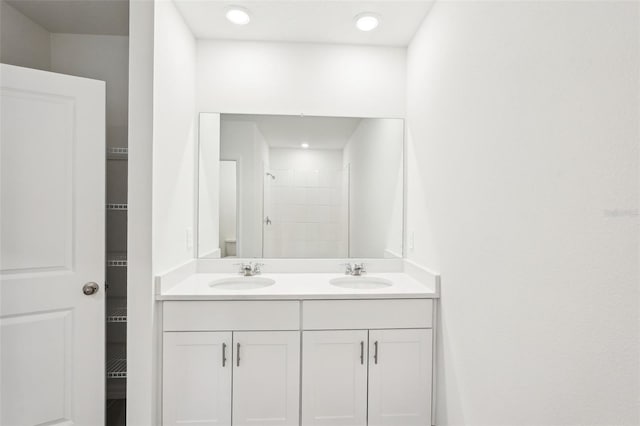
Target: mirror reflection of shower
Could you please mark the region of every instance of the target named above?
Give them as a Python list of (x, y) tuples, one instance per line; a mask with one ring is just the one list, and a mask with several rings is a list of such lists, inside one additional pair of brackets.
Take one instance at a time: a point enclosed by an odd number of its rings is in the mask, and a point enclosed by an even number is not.
[(268, 150), (268, 162), (271, 170), (265, 173), (263, 207), (264, 216), (263, 225), (263, 258), (324, 258), (348, 256), (348, 170), (343, 163), (342, 151), (335, 149), (299, 149), (286, 147), (270, 146)]
[(199, 133), (198, 202), (198, 257), (213, 258), (222, 257), (261, 258), (396, 258), (402, 256), (403, 202), (403, 147), (404, 127), (402, 119), (342, 117), (322, 117), (201, 113)]

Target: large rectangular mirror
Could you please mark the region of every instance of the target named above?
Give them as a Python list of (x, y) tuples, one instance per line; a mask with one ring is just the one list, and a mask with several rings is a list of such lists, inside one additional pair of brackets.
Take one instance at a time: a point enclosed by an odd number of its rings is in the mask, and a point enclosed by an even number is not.
[(235, 257), (252, 258), (393, 258), (402, 256), (403, 206), (403, 157), (404, 123), (401, 119), (358, 118), (200, 113), (199, 137), (198, 256), (205, 258)]

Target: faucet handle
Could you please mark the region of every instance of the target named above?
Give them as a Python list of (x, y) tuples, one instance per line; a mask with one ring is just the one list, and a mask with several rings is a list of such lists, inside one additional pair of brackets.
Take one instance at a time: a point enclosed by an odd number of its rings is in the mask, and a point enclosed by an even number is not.
[(235, 266), (239, 266), (239, 273), (244, 273), (248, 270), (252, 270), (252, 266), (251, 262), (247, 263), (242, 262), (240, 263), (236, 263), (232, 264)]
[(349, 275), (353, 272), (353, 268), (351, 263), (341, 263), (340, 266), (345, 266), (345, 275)]
[(254, 264), (253, 265), (253, 273), (256, 274), (260, 274), (261, 272), (261, 267), (264, 266), (264, 263), (256, 263)]
[(359, 275), (363, 273), (366, 273), (366, 269), (364, 261), (360, 263), (355, 263), (353, 267), (353, 272), (357, 275)]

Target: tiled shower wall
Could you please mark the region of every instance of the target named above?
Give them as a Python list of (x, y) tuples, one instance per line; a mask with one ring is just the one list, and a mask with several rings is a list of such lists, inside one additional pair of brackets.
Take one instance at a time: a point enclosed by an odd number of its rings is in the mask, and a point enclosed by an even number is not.
[(272, 223), (264, 225), (264, 257), (315, 258), (346, 257), (348, 253), (348, 207), (345, 194), (348, 189), (348, 172), (342, 169), (342, 151), (323, 150), (270, 149), (270, 172), (275, 176), (275, 180), (265, 174), (265, 198), (264, 213)]

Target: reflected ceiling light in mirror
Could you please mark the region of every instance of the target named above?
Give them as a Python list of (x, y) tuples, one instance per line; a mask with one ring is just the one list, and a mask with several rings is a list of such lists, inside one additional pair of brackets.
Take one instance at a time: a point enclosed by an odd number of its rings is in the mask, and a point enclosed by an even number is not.
[(379, 19), (378, 16), (372, 13), (363, 13), (355, 16), (355, 22), (356, 28), (362, 31), (366, 32), (371, 31), (378, 27), (379, 23)]
[(232, 23), (238, 25), (247, 25), (250, 21), (250, 16), (248, 10), (242, 7), (236, 6), (231, 6), (227, 11), (225, 15), (227, 19)]
[(301, 143), (301, 148), (306, 149), (310, 148), (309, 147), (309, 144), (305, 142)]

